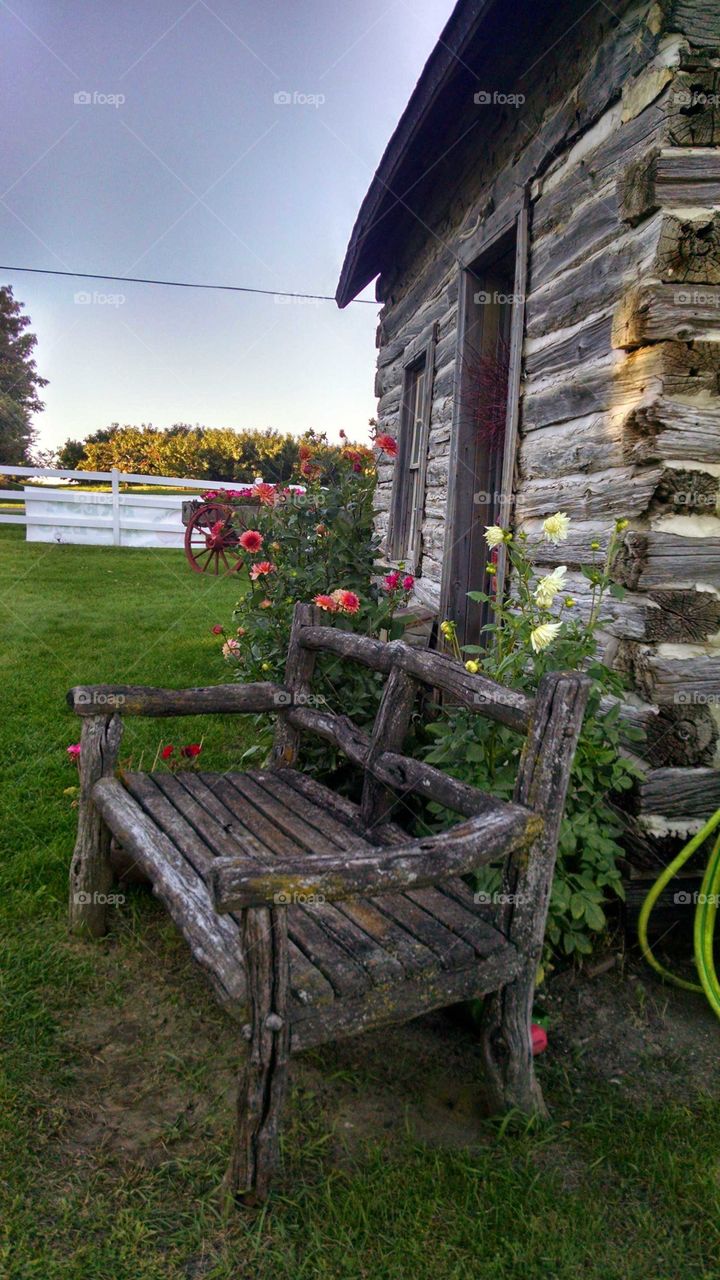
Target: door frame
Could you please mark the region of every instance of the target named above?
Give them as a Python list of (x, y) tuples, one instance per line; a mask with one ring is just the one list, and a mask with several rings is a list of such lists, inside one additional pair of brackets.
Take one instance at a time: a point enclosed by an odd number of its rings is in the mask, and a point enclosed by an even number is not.
[[(471, 262), (459, 262), (458, 320), (453, 397), (453, 415), (448, 467), (448, 492), (441, 592), (441, 621), (449, 618), (456, 622), (461, 644), (467, 611), (463, 590), (469, 574), (469, 528), (457, 531), (463, 511), (471, 512), (474, 504), (475, 476), (470, 474), (461, 457), (464, 446), (463, 385), (468, 308), (473, 288), (477, 288), (476, 276), (486, 257), (490, 267), (492, 256), (503, 240), (515, 234), (514, 297), (511, 321), (507, 404), (501, 489), (498, 520), (504, 527), (508, 527), (512, 517), (517, 459), (528, 253), (529, 196), (526, 190), (514, 212), (474, 254)], [(497, 590), (502, 593), (505, 587), (507, 569), (504, 548), (500, 548), (497, 565)]]

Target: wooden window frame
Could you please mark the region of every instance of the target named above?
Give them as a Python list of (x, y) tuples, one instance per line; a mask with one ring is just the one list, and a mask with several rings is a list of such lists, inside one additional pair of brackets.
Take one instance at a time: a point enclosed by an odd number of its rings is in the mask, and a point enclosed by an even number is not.
[[(514, 289), (515, 299), (511, 319), (506, 424), (498, 521), (505, 527), (511, 523), (516, 477), (523, 348), (528, 260), (529, 193), (525, 191), (511, 216), (481, 244), (474, 244), (472, 256), (459, 261), (459, 293), (452, 432), (448, 472), (448, 498), (441, 594), (441, 618), (452, 617), (459, 625), (461, 642), (466, 610), (465, 602), (459, 598), (458, 567), (461, 553), (458, 548), (465, 536), (457, 534), (458, 510), (461, 504), (460, 485), (469, 481), (459, 458), (463, 425), (462, 412), (463, 380), (468, 311), (472, 290), (478, 287), (474, 277), (484, 258), (489, 260), (505, 238), (515, 235)], [(500, 547), (497, 562), (497, 592), (504, 593), (507, 573), (505, 549)]]
[[(398, 450), (395, 466), (387, 541), (389, 562), (394, 565), (402, 563), (410, 574), (420, 577), (422, 558), (422, 529), (425, 507), (425, 495), (434, 374), (434, 364), (437, 328), (434, 324), (431, 336), (419, 347), (415, 346), (403, 365), (403, 377)], [(414, 406), (418, 393), (421, 400), (418, 414)], [(415, 477), (412, 493), (409, 480), (413, 473)]]

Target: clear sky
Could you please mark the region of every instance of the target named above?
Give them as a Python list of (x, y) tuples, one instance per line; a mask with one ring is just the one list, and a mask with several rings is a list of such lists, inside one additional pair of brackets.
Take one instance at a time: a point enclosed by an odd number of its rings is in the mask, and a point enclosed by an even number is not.
[[(0, 35), (4, 68), (0, 97), (3, 126), (0, 210), (0, 262), (6, 264), (215, 282), (333, 294), (351, 227), (378, 160), (453, 4), (449, 0), (1, 0)], [(281, 303), (271, 298), (25, 276), (3, 271), (0, 283), (10, 283), (33, 319), (39, 371), (50, 380), (37, 424), (44, 447), (82, 436), (111, 422), (278, 428), (299, 432), (311, 427), (361, 438), (373, 409), (375, 307), (352, 305), (340, 313), (334, 303)]]

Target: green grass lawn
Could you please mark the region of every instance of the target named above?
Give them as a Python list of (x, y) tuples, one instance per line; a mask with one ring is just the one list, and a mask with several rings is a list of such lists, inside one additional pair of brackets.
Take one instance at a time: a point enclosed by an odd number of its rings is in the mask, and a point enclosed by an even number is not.
[[(0, 1276), (18, 1280), (159, 1280), (167, 1277), (254, 1280), (476, 1280), (671, 1280), (719, 1275), (720, 1108), (712, 1079), (707, 1094), (682, 1091), (677, 1100), (611, 1086), (548, 1055), (540, 1067), (553, 1118), (546, 1124), (481, 1122), (471, 1147), (453, 1149), (403, 1133), (402, 1113), (385, 1126), (367, 1121), (353, 1146), (343, 1145), (328, 1118), (333, 1090), (344, 1091), (355, 1119), (380, 1090), (386, 1044), (403, 1045), (403, 1030), (375, 1041), (375, 1059), (363, 1057), (362, 1041), (296, 1063), (284, 1152), (285, 1168), (268, 1211), (220, 1221), (213, 1193), (223, 1170), (230, 1119), (236, 1031), (214, 1006), (159, 907), (142, 889), (131, 894), (98, 945), (70, 941), (65, 927), (65, 889), (75, 818), (69, 789), (76, 779), (65, 748), (79, 737), (77, 721), (65, 708), (64, 693), (74, 682), (105, 681), (183, 686), (223, 680), (212, 624), (227, 621), (239, 585), (190, 574), (181, 552), (24, 545), (22, 529), (0, 529), (2, 715), (2, 910), (5, 1072), (2, 1087), (3, 1195)], [(159, 743), (205, 740), (204, 764), (226, 767), (248, 746), (249, 723), (227, 718), (131, 723), (123, 756), (148, 763)], [(408, 1049), (407, 1096), (416, 1103), (429, 1083)], [(442, 1049), (433, 1068), (440, 1078), (452, 1068)]]

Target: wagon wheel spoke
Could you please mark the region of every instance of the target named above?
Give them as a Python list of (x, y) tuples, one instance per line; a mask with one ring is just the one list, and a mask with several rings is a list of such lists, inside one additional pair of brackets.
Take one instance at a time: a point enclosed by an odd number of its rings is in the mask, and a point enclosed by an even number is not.
[(213, 503), (199, 508), (189, 519), (185, 535), (185, 546), (186, 556), (193, 571), (201, 573), (211, 572), (216, 576), (236, 572), (243, 564), (236, 521), (237, 517), (234, 508)]

